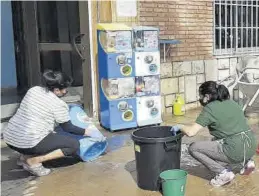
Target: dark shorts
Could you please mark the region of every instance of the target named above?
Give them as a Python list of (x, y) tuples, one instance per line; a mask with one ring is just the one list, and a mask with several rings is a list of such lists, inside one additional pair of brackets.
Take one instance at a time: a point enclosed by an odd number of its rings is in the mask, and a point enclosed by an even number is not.
[(34, 147), (32, 148), (18, 148), (11, 145), (7, 144), (10, 148), (22, 154), (27, 155), (44, 155), (53, 151), (59, 149), (62, 151), (65, 156), (74, 156), (79, 149), (79, 141), (73, 138), (68, 136), (62, 135), (55, 133), (51, 133), (48, 135)]

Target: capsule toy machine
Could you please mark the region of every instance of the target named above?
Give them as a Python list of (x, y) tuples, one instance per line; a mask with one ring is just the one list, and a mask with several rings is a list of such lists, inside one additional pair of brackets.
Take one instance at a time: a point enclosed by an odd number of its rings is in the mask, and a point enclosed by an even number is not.
[(143, 126), (156, 124), (160, 124), (162, 121), (161, 101), (160, 90), (160, 78), (159, 74), (154, 76), (142, 76), (136, 77), (135, 81), (136, 85), (136, 90), (137, 112), (137, 122), (138, 126)]
[(160, 73), (160, 60), (159, 41), (158, 37), (159, 33), (159, 29), (158, 28), (150, 27), (144, 27), (140, 26), (138, 27), (134, 27), (133, 30), (133, 42), (134, 52), (133, 52), (135, 67), (135, 75), (138, 76), (155, 75), (159, 75)]
[(137, 127), (136, 118), (136, 109), (135, 86), (135, 73), (134, 64), (132, 60), (132, 29), (124, 24), (108, 23), (103, 24), (98, 24), (97, 28), (98, 44), (98, 68), (99, 90), (100, 119), (100, 124), (105, 128), (111, 131)]
[(160, 124), (162, 121), (162, 113), (160, 89), (160, 61), (159, 38), (159, 28), (138, 26), (133, 28), (133, 56), (135, 67), (135, 71), (136, 79), (135, 77), (136, 90), (137, 112), (137, 122), (138, 126), (143, 126), (156, 124)]

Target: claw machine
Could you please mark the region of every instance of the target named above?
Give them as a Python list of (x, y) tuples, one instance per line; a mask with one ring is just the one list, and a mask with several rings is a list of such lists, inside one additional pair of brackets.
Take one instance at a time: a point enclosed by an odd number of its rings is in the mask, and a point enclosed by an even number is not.
[(132, 28), (123, 24), (108, 23), (98, 24), (97, 29), (98, 55), (99, 92), (100, 112), (100, 125), (111, 131), (137, 127), (136, 114), (135, 82), (135, 68), (133, 60), (132, 45)]
[(137, 122), (138, 126), (143, 126), (156, 124), (160, 124), (162, 121), (162, 111), (160, 89), (160, 61), (159, 38), (159, 29), (154, 27), (136, 26), (138, 27), (133, 27), (133, 58), (135, 66), (135, 73), (136, 95), (136, 100), (137, 104), (136, 108), (137, 116)]

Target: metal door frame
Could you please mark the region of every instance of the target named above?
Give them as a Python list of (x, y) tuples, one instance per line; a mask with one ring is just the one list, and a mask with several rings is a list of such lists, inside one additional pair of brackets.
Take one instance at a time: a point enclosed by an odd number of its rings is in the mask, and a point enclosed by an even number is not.
[[(25, 51), (26, 60), (25, 61), (26, 70), (28, 78), (27, 77), (29, 87), (41, 84), (41, 76), (40, 55), (40, 51), (49, 51), (53, 50), (64, 51), (70, 51), (74, 50), (73, 44), (65, 43), (39, 43), (38, 33), (37, 18), (37, 2), (33, 1), (23, 1), (22, 4), (23, 28), (24, 33)], [(83, 87), (84, 107), (86, 111), (89, 116), (93, 116), (93, 92), (92, 87), (91, 54), (90, 48), (89, 29), (88, 1), (79, 1), (80, 33), (84, 35), (81, 40), (81, 45), (76, 45), (76, 47), (81, 47), (81, 58), (83, 57), (82, 63), (83, 69)]]

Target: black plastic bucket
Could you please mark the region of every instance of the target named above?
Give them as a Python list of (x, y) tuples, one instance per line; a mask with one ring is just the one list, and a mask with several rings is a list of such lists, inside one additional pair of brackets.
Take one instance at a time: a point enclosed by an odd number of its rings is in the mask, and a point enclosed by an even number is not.
[(161, 186), (159, 178), (160, 173), (166, 170), (175, 169), (180, 169), (181, 145), (182, 133), (178, 133), (176, 136), (172, 136), (171, 126), (155, 126), (153, 127), (148, 127), (142, 128), (137, 130), (132, 133), (132, 138), (134, 142), (134, 146), (136, 162), (137, 177), (137, 181), (138, 185), (141, 189), (155, 191), (160, 190)]

